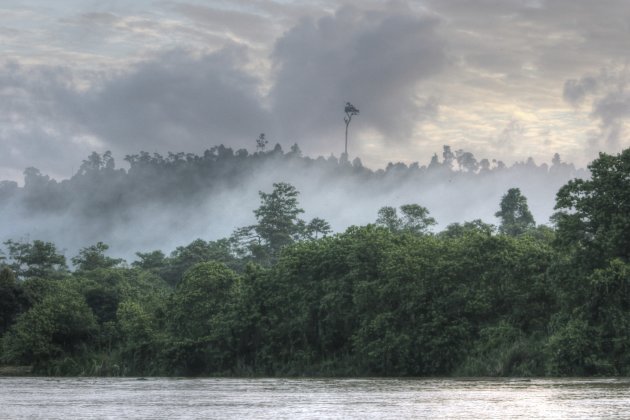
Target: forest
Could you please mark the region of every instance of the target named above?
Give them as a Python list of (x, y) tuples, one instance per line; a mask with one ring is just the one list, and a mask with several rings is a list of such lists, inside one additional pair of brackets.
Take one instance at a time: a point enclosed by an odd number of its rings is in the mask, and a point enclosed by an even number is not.
[[(616, 155), (602, 153), (589, 166), (590, 176), (570, 178), (557, 191), (552, 225), (536, 224), (525, 194), (518, 187), (506, 188), (495, 205), (496, 226), (478, 219), (449, 224), (440, 230), (429, 208), (418, 202), (382, 206), (373, 216), (373, 221), (334, 233), (329, 222), (320, 217), (304, 218), (300, 191), (287, 179), (259, 192), (252, 224), (239, 227), (222, 240), (197, 239), (166, 254), (163, 250), (138, 251), (130, 262), (113, 256), (112, 249), (97, 237), (68, 260), (52, 240), (6, 239), (0, 262), (0, 364), (31, 367), (34, 373), (44, 375), (163, 376), (624, 376), (630, 375), (630, 148)], [(67, 198), (86, 185), (102, 184), (98, 192), (82, 203), (85, 214), (150, 199), (136, 194), (158, 194), (152, 189), (132, 184), (134, 172), (147, 171), (160, 180), (164, 200), (177, 200), (208, 179), (219, 176), (228, 181), (238, 179), (229, 172), (234, 165), (203, 165), (225, 152), (231, 159), (262, 159), (260, 154), (248, 155), (222, 148), (205, 157), (172, 155), (167, 158), (142, 154), (128, 157), (129, 171), (115, 169), (110, 156), (93, 154), (70, 181), (58, 183), (31, 169), (23, 188), (5, 181), (0, 187), (0, 198), (6, 207), (16, 197), (35, 214), (75, 205)], [(486, 172), (510, 171), (505, 167), (445, 153), (443, 161), (432, 165), (400, 168), (408, 177), (417, 172), (426, 177), (460, 166), (456, 176), (479, 178)], [(323, 165), (369, 179), (388, 176), (362, 168), (360, 163), (299, 160), (300, 164)], [(181, 177), (198, 183), (172, 185), (167, 182)], [(574, 173), (557, 159), (555, 172)], [(195, 166), (209, 168), (213, 176), (189, 169)]]
[(303, 154), (296, 143), (285, 152), (279, 144), (269, 148), (263, 135), (254, 152), (215, 145), (202, 153), (169, 153), (165, 155), (143, 152), (126, 156), (122, 163), (115, 161), (112, 153), (93, 153), (73, 169), (68, 167), (69, 178), (56, 178), (35, 168), (26, 168), (21, 185), (14, 181), (0, 181), (0, 216), (12, 223), (0, 223), (0, 241), (32, 238), (52, 242), (68, 256), (76, 255), (82, 248), (98, 241), (107, 243), (113, 256), (131, 261), (137, 253), (159, 249), (169, 253), (197, 238), (216, 240), (231, 235), (234, 228), (252, 224), (255, 220), (253, 212), (258, 206), (258, 191), (271, 191), (273, 183), (288, 182), (300, 191), (300, 202), (309, 218), (324, 218), (335, 232), (343, 232), (350, 226), (372, 223), (381, 207), (402, 205), (415, 202), (427, 207), (438, 223), (434, 229), (442, 229), (451, 223), (477, 219), (494, 223), (497, 203), (509, 188), (518, 188), (527, 196), (530, 209), (539, 223), (546, 223), (551, 215), (557, 190), (571, 179), (587, 177), (586, 171), (575, 167), (550, 151), (548, 163), (535, 163), (533, 159), (507, 164), (495, 159), (474, 157), (473, 153), (445, 146), (426, 163), (391, 163), (381, 169), (369, 169), (357, 158), (350, 160), (333, 156), (312, 158)]

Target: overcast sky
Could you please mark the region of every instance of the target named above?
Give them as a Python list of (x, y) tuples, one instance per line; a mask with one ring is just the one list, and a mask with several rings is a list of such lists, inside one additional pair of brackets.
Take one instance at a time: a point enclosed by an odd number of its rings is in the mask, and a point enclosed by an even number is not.
[(383, 167), (390, 161), (425, 163), (446, 144), (473, 152), (477, 158), (498, 158), (510, 163), (532, 157), (539, 163), (550, 161), (554, 152), (582, 167), (600, 151), (616, 152), (630, 145), (626, 124), (630, 117), (630, 90), (627, 85), (630, 50), (630, 0), (531, 0), (321, 1), (259, 0), (174, 1), (4, 0), (0, 3), (0, 179), (21, 179), (23, 169), (32, 165), (56, 178), (68, 178), (90, 152), (111, 150), (120, 164), (124, 155), (142, 150), (163, 153), (170, 151), (200, 152), (218, 143), (252, 150), (258, 133), (265, 132), (271, 143), (280, 143), (286, 150), (296, 141), (309, 156), (340, 154), (343, 150), (343, 106), (349, 100), (362, 112), (350, 124), (349, 158), (359, 157), (371, 168)]

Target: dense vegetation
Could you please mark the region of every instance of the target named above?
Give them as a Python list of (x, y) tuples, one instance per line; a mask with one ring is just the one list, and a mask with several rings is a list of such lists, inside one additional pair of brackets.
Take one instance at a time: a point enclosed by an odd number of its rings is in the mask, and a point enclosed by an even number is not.
[(452, 225), (437, 233), (430, 231), (435, 222), (423, 206), (412, 203), (399, 207), (383, 207), (375, 216), (376, 224), (354, 227), (333, 236), (324, 219), (301, 220), (297, 189), (287, 183), (277, 183), (272, 192), (261, 192), (255, 224), (237, 229), (230, 238), (209, 242), (199, 239), (167, 255), (159, 251), (140, 253), (131, 264), (107, 256), (108, 246), (100, 242), (85, 248), (71, 259), (73, 271), (52, 242), (38, 241), (5, 241), (5, 255), (0, 273), (0, 326), (2, 363), (33, 366), (36, 373), (74, 375), (630, 375), (630, 149), (616, 155), (603, 154), (589, 166), (592, 178), (572, 180), (558, 191), (553, 228), (535, 224), (526, 199), (517, 188), (508, 190), (497, 205), (498, 228), (478, 220)]

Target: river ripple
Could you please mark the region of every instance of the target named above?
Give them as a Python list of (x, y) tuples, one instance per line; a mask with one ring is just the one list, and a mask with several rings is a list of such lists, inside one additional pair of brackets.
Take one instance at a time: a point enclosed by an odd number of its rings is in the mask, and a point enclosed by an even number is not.
[(30, 378), (0, 378), (0, 418), (14, 419), (131, 418), (195, 418), (248, 419), (342, 418), (373, 419), (436, 418), (630, 418), (630, 379), (464, 379), (214, 379), (178, 379), (150, 378), (146, 380), (111, 378)]

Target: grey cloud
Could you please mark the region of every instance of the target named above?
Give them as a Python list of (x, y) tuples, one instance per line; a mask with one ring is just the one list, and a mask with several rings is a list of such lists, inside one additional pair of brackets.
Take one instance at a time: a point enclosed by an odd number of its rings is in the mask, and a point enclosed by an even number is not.
[(247, 52), (243, 47), (231, 46), (212, 54), (196, 57), (183, 50), (170, 51), (143, 63), (125, 73), (107, 76), (93, 75), (93, 86), (86, 90), (76, 90), (72, 71), (66, 68), (39, 66), (29, 69), (13, 63), (0, 68), (0, 138), (4, 149), (11, 150), (13, 155), (3, 153), (0, 163), (4, 166), (20, 165), (20, 170), (27, 166), (36, 165), (46, 172), (68, 175), (68, 160), (77, 163), (92, 150), (103, 151), (110, 148), (119, 155), (143, 150), (163, 152), (170, 150), (200, 151), (215, 144), (224, 143), (234, 146), (249, 146), (257, 134), (270, 125), (268, 113), (262, 108), (258, 91), (260, 82), (242, 69), (247, 60)]
[[(70, 67), (30, 66), (0, 69), (0, 86), (10, 90), (9, 99), (0, 106), (6, 116), (34, 126), (18, 131), (10, 128), (16, 122), (5, 120), (3, 135), (19, 154), (35, 156), (37, 150), (25, 145), (44, 144), (69, 155), (111, 149), (117, 155), (143, 150), (162, 152), (169, 150), (199, 151), (221, 142), (236, 147), (249, 147), (258, 133), (266, 132), (271, 141), (286, 144), (317, 139), (317, 143), (309, 152), (328, 154), (336, 149), (325, 139), (333, 132), (338, 139), (343, 126), (342, 113), (344, 101), (353, 101), (361, 110), (361, 123), (353, 130), (374, 129), (389, 137), (407, 137), (418, 120), (435, 116), (439, 108), (438, 99), (430, 95), (419, 97), (414, 91), (419, 82), (438, 73), (445, 65), (444, 45), (437, 32), (438, 20), (413, 11), (400, 2), (391, 10), (347, 7), (320, 19), (306, 18), (278, 40), (271, 58), (276, 70), (270, 97), (262, 97), (263, 81), (248, 70), (252, 62), (248, 47), (231, 43), (215, 53), (201, 54), (182, 49), (162, 53), (122, 71), (104, 71), (81, 74), (82, 88), (77, 87), (77, 69)], [(238, 20), (227, 26), (258, 23), (255, 15), (217, 13), (209, 9), (182, 5), (190, 13), (198, 12), (200, 19), (217, 19), (229, 17)], [(75, 24), (111, 26), (123, 19), (111, 13), (83, 13), (74, 18)], [(49, 164), (40, 165), (35, 158), (32, 163), (49, 173), (60, 173)]]
[(564, 82), (563, 96), (566, 101), (574, 105), (579, 105), (588, 97), (592, 98), (590, 117), (599, 122), (599, 128), (588, 133), (588, 146), (589, 152), (596, 152), (601, 150), (613, 152), (617, 151), (626, 135), (625, 125), (630, 116), (630, 93), (627, 89), (627, 72), (626, 68), (618, 69), (611, 69), (603, 68), (597, 76), (587, 75), (578, 80), (573, 78)]
[(110, 79), (98, 90), (89, 92), (81, 99), (87, 106), (87, 112), (82, 114), (86, 127), (111, 143), (127, 149), (147, 148), (151, 150), (175, 150), (198, 149), (200, 145), (242, 142), (244, 138), (253, 138), (268, 125), (268, 115), (261, 107), (258, 92), (259, 81), (241, 69), (247, 60), (244, 47), (232, 46), (215, 53), (196, 58), (183, 51), (172, 51), (142, 64), (127, 74)]
[(501, 132), (498, 136), (496, 142), (499, 147), (509, 148), (514, 146), (514, 143), (521, 139), (525, 130), (521, 122), (515, 119), (512, 119)]
[[(593, 65), (599, 66), (612, 58), (622, 62), (630, 57), (630, 51), (627, 47), (627, 40), (630, 35), (630, 27), (627, 23), (630, 16), (630, 2), (623, 0), (610, 0), (602, 3), (586, 0), (427, 0), (426, 4), (447, 21), (450, 29), (448, 37), (458, 54), (470, 58), (470, 64), (516, 73), (520, 72), (523, 64), (533, 64), (546, 79), (566, 78), (567, 73), (592, 71)], [(484, 59), (475, 61), (477, 54), (482, 54)]]
[(119, 21), (120, 21), (120, 17), (112, 13), (108, 12), (89, 12), (87, 13), (83, 13), (76, 17), (71, 18), (67, 19), (62, 19), (62, 23), (63, 22), (86, 25), (110, 25), (114, 24)]
[(352, 7), (345, 7), (330, 15), (317, 19), (304, 19), (277, 42), (273, 55), (276, 71), (275, 83), (270, 96), (274, 113), (286, 124), (282, 128), (285, 137), (301, 138), (305, 134), (323, 139), (334, 133), (337, 137), (343, 124), (341, 117), (345, 101), (350, 101), (361, 110), (361, 121), (354, 128), (372, 128), (388, 136), (401, 138), (409, 136), (414, 124), (423, 117), (422, 111), (427, 107), (426, 100), (416, 97), (416, 88), (421, 81), (439, 73), (446, 63), (443, 41), (437, 32), (439, 21), (408, 9), (391, 11), (373, 10), (362, 10)]
[(191, 4), (179, 4), (174, 8), (180, 13), (197, 23), (209, 28), (213, 31), (226, 33), (244, 38), (251, 42), (269, 41), (273, 38), (274, 32), (271, 22), (259, 15), (251, 13), (238, 11), (221, 9), (213, 7)]
[(26, 167), (36, 165), (47, 169), (52, 175), (70, 176), (68, 161), (79, 162), (84, 153), (90, 150), (76, 143), (74, 136), (78, 135), (79, 127), (70, 119), (66, 118), (68, 109), (74, 101), (75, 93), (70, 87), (72, 83), (72, 74), (66, 69), (55, 67), (42, 67), (27, 69), (15, 63), (6, 63), (0, 70), (0, 142), (3, 151), (0, 155), (0, 165), (15, 171), (21, 171)]
[(563, 99), (573, 105), (579, 105), (585, 99), (586, 95), (594, 93), (597, 89), (598, 84), (596, 79), (591, 76), (586, 76), (579, 80), (573, 79), (566, 80), (563, 89)]
[(608, 93), (602, 97), (594, 101), (591, 116), (600, 121), (600, 132), (591, 137), (590, 142), (592, 148), (596, 150), (617, 151), (625, 134), (625, 122), (630, 116), (630, 92), (623, 90), (619, 90)]
[(604, 126), (610, 126), (626, 118), (630, 117), (630, 93), (623, 90), (611, 92), (593, 102), (593, 107), (592, 116), (601, 120), (601, 121)]

